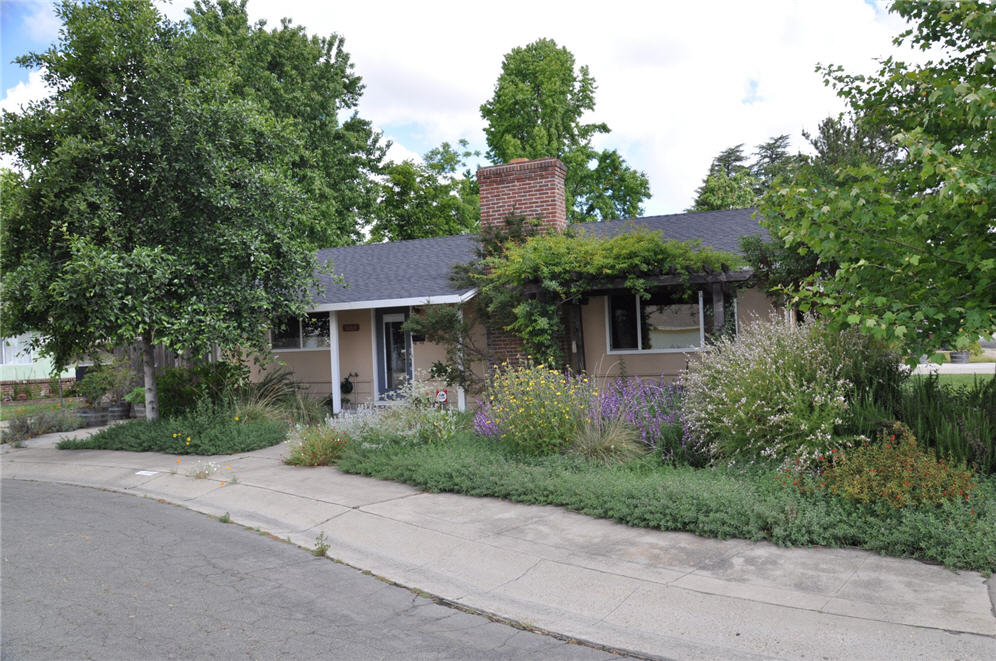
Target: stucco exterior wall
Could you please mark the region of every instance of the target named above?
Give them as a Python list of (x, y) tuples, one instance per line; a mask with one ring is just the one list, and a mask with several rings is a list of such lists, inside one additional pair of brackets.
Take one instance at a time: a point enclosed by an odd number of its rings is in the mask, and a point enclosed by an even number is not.
[[(374, 322), (371, 309), (337, 311), (337, 325), (339, 344), (340, 374), (343, 379), (352, 372), (359, 376), (350, 378), (355, 387), (352, 393), (342, 395), (352, 405), (369, 403), (373, 401), (374, 369), (373, 365), (374, 347)], [(356, 328), (356, 330), (344, 330), (347, 328)]]

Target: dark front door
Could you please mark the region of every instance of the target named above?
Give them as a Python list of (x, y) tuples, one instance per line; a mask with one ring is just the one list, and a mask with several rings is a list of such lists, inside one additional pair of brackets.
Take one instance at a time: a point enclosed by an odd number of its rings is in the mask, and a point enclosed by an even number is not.
[(377, 335), (378, 365), (378, 393), (382, 397), (403, 387), (412, 377), (412, 354), (410, 334), (405, 332), (402, 327), (407, 317), (407, 311), (378, 311), (378, 331)]

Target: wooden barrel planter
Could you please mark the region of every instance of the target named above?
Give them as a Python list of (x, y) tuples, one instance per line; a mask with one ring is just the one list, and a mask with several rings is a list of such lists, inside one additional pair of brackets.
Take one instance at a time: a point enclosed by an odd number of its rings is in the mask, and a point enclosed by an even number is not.
[(965, 364), (970, 362), (970, 355), (968, 351), (950, 351), (950, 362), (953, 364)]
[(108, 413), (107, 409), (86, 407), (77, 409), (77, 413), (84, 427), (89, 427), (102, 426), (108, 424)]
[(108, 420), (110, 421), (123, 420), (129, 418), (130, 408), (131, 404), (125, 403), (109, 405), (107, 409)]

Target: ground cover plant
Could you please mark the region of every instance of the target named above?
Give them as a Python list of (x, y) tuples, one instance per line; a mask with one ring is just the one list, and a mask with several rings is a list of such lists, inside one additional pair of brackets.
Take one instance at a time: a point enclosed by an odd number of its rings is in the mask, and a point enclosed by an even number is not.
[(573, 454), (527, 455), (468, 430), (436, 443), (416, 445), (386, 442), (349, 444), (336, 465), (345, 472), (404, 482), (429, 491), (504, 498), (521, 503), (555, 505), (630, 525), (663, 530), (686, 531), (709, 537), (765, 540), (786, 546), (805, 545), (854, 546), (886, 554), (943, 563), (948, 567), (996, 572), (996, 478), (983, 477), (968, 499), (947, 501), (935, 506), (895, 507), (889, 504), (851, 502), (819, 487), (818, 476), (785, 472), (772, 465), (695, 467), (663, 463), (655, 452), (627, 462), (602, 462)]
[(205, 404), (179, 416), (151, 421), (134, 420), (110, 426), (87, 438), (62, 440), (56, 445), (60, 449), (97, 449), (176, 454), (207, 455), (231, 454), (259, 449), (283, 442), (287, 435), (287, 424), (273, 419), (245, 420), (225, 408), (218, 408)]

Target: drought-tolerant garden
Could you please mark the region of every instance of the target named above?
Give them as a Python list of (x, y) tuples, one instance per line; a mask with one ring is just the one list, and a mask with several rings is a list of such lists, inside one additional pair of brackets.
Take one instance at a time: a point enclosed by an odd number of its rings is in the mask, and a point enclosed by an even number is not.
[(286, 460), (299, 465), (334, 463), (343, 471), (405, 482), (427, 490), (506, 498), (518, 502), (557, 505), (636, 526), (799, 545), (851, 546), (986, 572), (996, 571), (996, 381), (984, 377), (966, 386), (946, 386), (934, 378), (909, 377), (897, 357), (883, 345), (856, 332), (836, 333), (815, 322), (793, 329), (773, 320), (745, 328), (737, 340), (720, 340), (679, 383), (622, 377), (601, 383), (539, 364), (503, 365), (494, 371), (478, 411), (468, 415), (437, 407), (416, 382), (405, 389), (400, 405), (361, 411), (308, 428)]
[[(147, 422), (144, 417), (116, 422), (85, 438), (61, 440), (58, 447), (62, 449), (103, 449), (199, 455), (221, 455), (254, 450), (284, 442), (294, 425), (310, 425), (325, 418), (329, 408), (322, 402), (306, 396), (287, 371), (268, 371), (261, 380), (251, 382), (247, 366), (234, 362), (216, 362), (167, 369), (157, 376), (161, 418)], [(16, 445), (44, 433), (71, 431), (86, 425), (85, 416), (94, 414), (106, 416), (109, 409), (119, 408), (126, 412), (132, 407), (144, 403), (144, 388), (133, 386), (136, 375), (126, 361), (117, 360), (90, 370), (74, 389), (83, 401), (70, 400), (64, 405), (53, 404), (42, 407), (18, 406), (3, 432), (3, 441)]]
[[(474, 412), (464, 414), (435, 404), (431, 390), (417, 382), (407, 384), (393, 406), (362, 408), (332, 420), (325, 402), (307, 397), (287, 372), (272, 372), (252, 383), (245, 366), (223, 362), (166, 370), (158, 376), (161, 419), (117, 422), (89, 437), (59, 442), (62, 449), (107, 449), (197, 455), (232, 454), (274, 445), (291, 438), (284, 462), (301, 466), (337, 465), (343, 471), (405, 482), (427, 490), (506, 498), (518, 502), (557, 505), (636, 526), (796, 545), (851, 546), (986, 572), (996, 571), (996, 378), (980, 376), (966, 383), (946, 383), (937, 377), (911, 376), (888, 346), (852, 330), (839, 334), (814, 321), (795, 327), (773, 320), (743, 327), (737, 338), (719, 339), (679, 381), (627, 377), (622, 363), (619, 376), (600, 381), (528, 361), (494, 368)], [(11, 416), (3, 436), (8, 442), (80, 426), (78, 407), (25, 407)], [(106, 404), (136, 393), (125, 386), (136, 377), (120, 361), (91, 371), (77, 386), (88, 404)]]

